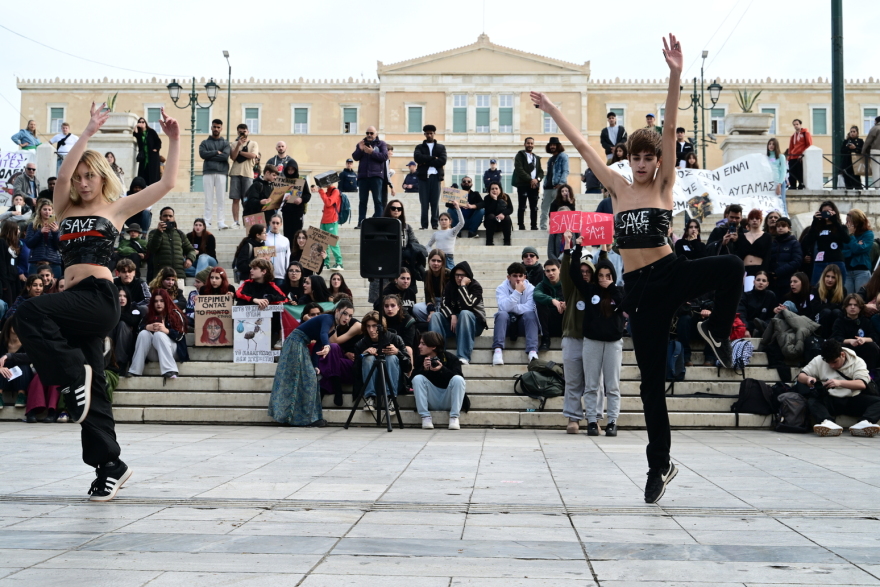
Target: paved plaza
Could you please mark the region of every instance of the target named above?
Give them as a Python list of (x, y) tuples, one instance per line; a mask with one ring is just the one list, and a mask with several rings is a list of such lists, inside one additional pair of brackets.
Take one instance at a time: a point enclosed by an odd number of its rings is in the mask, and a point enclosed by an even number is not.
[(89, 504), (86, 493), (94, 474), (79, 459), (79, 426), (3, 422), (0, 431), (0, 585), (216, 586), (220, 585), (440, 587), (728, 586), (793, 585), (880, 585), (880, 439), (777, 434), (765, 431), (681, 431), (673, 433), (673, 455), (681, 470), (659, 506), (643, 503), (645, 431), (622, 431), (617, 438), (575, 436), (549, 430), (448, 430), (298, 429), (271, 427), (120, 425), (117, 432), (134, 475), (112, 504)]

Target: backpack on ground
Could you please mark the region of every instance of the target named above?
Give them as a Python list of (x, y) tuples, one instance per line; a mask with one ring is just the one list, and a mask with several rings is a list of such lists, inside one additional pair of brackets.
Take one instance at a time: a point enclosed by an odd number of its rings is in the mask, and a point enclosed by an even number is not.
[(514, 376), (514, 392), (540, 401), (537, 411), (543, 411), (547, 399), (564, 395), (564, 373), (562, 365), (550, 361), (538, 359), (532, 359), (528, 365), (528, 369), (526, 373)]
[(754, 352), (754, 346), (747, 338), (741, 338), (734, 341), (731, 346), (732, 348), (732, 366), (735, 372), (736, 371), (744, 373), (745, 367), (749, 365)]
[(746, 378), (740, 383), (738, 399), (732, 404), (731, 409), (735, 414), (735, 425), (739, 427), (739, 413), (745, 413), (763, 415), (768, 415), (775, 414), (776, 411), (773, 406), (773, 394), (771, 389), (765, 382), (751, 378)]
[(780, 394), (776, 397), (779, 404), (778, 411), (774, 419), (775, 423), (775, 431), (779, 432), (794, 433), (804, 433), (808, 432), (807, 421), (807, 404), (806, 399), (802, 394), (793, 391)]
[(340, 205), (338, 211), (338, 224), (341, 225), (346, 223), (349, 221), (351, 214), (351, 207), (350, 202), (346, 194), (340, 191)]
[(666, 376), (666, 380), (671, 382), (682, 381), (685, 379), (686, 369), (684, 362), (683, 347), (680, 341), (676, 340), (669, 340), (667, 348)]

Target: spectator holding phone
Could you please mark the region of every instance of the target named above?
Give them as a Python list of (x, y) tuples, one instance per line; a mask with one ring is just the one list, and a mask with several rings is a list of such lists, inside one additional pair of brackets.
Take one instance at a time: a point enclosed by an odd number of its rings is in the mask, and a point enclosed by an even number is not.
[(36, 273), (38, 263), (42, 261), (49, 262), (56, 278), (60, 278), (62, 274), (61, 256), (59, 250), (59, 227), (54, 214), (54, 207), (51, 200), (39, 199), (36, 206), (37, 214), (32, 223), (28, 226), (25, 241), (30, 250), (29, 265), (29, 274)]
[(173, 208), (165, 206), (160, 212), (160, 221), (155, 229), (150, 231), (147, 244), (147, 249), (151, 256), (151, 268), (172, 267), (178, 276), (184, 276), (186, 270), (195, 263), (197, 253), (183, 231), (177, 227)]

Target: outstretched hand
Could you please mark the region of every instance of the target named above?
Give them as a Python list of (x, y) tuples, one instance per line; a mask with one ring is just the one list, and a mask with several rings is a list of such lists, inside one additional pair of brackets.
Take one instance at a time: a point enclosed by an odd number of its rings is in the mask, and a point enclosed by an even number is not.
[(102, 103), (98, 108), (93, 101), (90, 110), (90, 120), (83, 134), (88, 137), (96, 134), (109, 118), (109, 111), (105, 111), (106, 103)]
[(161, 110), (161, 116), (159, 122), (163, 131), (170, 140), (178, 140), (180, 133), (179, 123), (173, 118), (167, 116), (163, 107)]
[(669, 67), (671, 72), (681, 73), (683, 68), (683, 56), (680, 43), (677, 39), (676, 36), (670, 33), (668, 39), (664, 38), (663, 41), (664, 46), (663, 53), (665, 59)]
[(545, 112), (550, 112), (555, 106), (553, 103), (544, 93), (532, 91), (530, 94), (530, 98), (535, 106), (541, 110)]

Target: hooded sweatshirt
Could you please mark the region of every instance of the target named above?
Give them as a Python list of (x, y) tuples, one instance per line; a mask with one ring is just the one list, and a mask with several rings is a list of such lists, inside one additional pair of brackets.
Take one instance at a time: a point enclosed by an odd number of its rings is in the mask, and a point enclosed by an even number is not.
[[(612, 278), (612, 283), (606, 288), (602, 288), (598, 283), (598, 277), (594, 277), (594, 282), (588, 283), (583, 280), (579, 266), (569, 268), (569, 274), (573, 282), (585, 299), (585, 307), (582, 328), (583, 337), (593, 340), (608, 342), (615, 342), (622, 338), (624, 330), (624, 319), (621, 307), (622, 297), (622, 289), (616, 285), (617, 275), (614, 266), (606, 259), (602, 259), (596, 265), (595, 275), (598, 276), (599, 271), (604, 268), (610, 271)], [(602, 299), (605, 294), (610, 295), (613, 312), (610, 316), (605, 316), (602, 311)], [(581, 247), (575, 247), (575, 255), (580, 255)]]
[[(442, 306), (439, 310), (442, 315), (448, 319), (464, 310), (468, 310), (474, 313), (477, 321), (482, 327), (486, 327), (487, 323), (485, 312), (482, 286), (473, 277), (473, 273), (467, 261), (463, 261), (454, 266), (449, 280), (444, 291)], [(463, 270), (471, 281), (467, 286), (458, 286), (453, 276), (457, 270)]]
[[(582, 326), (584, 314), (585, 300), (573, 281), (569, 273), (572, 263), (576, 264), (579, 272), (581, 263), (578, 257), (574, 257), (575, 261), (572, 261), (573, 256), (570, 248), (563, 256), (560, 274), (560, 281), (566, 306), (566, 310), (563, 316), (563, 337), (578, 338), (583, 338)], [(588, 262), (591, 268), (594, 269), (593, 265)]]

